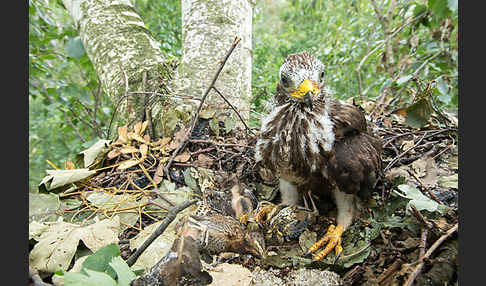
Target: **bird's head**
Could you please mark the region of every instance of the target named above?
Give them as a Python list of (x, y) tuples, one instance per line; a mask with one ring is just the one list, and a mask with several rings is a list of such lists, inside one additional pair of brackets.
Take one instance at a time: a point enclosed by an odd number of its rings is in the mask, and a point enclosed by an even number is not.
[(280, 80), (278, 86), (279, 94), (287, 99), (304, 104), (312, 111), (313, 107), (313, 102), (320, 96), (324, 83), (324, 66), (322, 62), (313, 55), (305, 51), (303, 52), (289, 55), (284, 61), (280, 69)]
[(250, 231), (245, 234), (244, 241), (245, 239), (244, 247), (245, 252), (249, 253), (256, 256), (257, 257), (262, 259), (266, 257), (266, 252), (265, 241), (264, 237), (262, 233), (258, 231)]

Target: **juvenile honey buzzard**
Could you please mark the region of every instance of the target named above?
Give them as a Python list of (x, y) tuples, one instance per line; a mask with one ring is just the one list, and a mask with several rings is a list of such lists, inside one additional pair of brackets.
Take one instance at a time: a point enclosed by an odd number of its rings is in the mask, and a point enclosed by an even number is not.
[(314, 252), (327, 242), (326, 248), (317, 254), (313, 259), (320, 260), (334, 248), (337, 258), (342, 251), (341, 242), (341, 235), (351, 224), (356, 213), (357, 197), (362, 199), (368, 197), (382, 171), (381, 158), (382, 142), (368, 131), (367, 122), (362, 112), (355, 106), (338, 100), (333, 97), (324, 82), (325, 77), (324, 64), (308, 51), (287, 56), (280, 69), (280, 79), (275, 97), (276, 107), (262, 120), (261, 135), (256, 146), (256, 160), (279, 176), (279, 185), (283, 204), (295, 205), (299, 203), (301, 195), (310, 191), (317, 196), (324, 193), (331, 193), (337, 207), (337, 226), (331, 225), (322, 239), (310, 248), (308, 252)]

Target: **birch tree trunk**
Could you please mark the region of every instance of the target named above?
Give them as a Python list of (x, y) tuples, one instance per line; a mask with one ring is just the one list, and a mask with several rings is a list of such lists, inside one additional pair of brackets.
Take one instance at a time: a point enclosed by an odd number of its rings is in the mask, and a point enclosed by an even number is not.
[[(237, 35), (242, 39), (226, 64), (216, 83), (218, 90), (239, 109), (242, 116), (248, 120), (251, 88), (251, 43), (252, 3), (247, 0), (182, 0), (182, 19), (183, 53), (177, 85), (171, 81), (175, 71), (159, 49), (160, 43), (153, 38), (129, 0), (63, 0), (64, 5), (77, 25), (83, 45), (100, 79), (103, 89), (111, 98), (119, 119), (125, 124), (129, 124), (148, 119), (151, 123), (151, 135), (156, 137), (169, 135), (179, 126), (188, 122), (193, 114), (195, 101), (178, 101), (173, 96), (168, 99), (169, 94), (180, 93), (194, 97), (201, 97), (215, 73), (220, 61), (228, 50)], [(205, 109), (223, 110), (222, 115), (233, 115), (229, 106), (212, 90), (205, 102)], [(165, 94), (164, 98), (154, 93)]]
[[(131, 124), (152, 117), (151, 134), (155, 136), (167, 133), (160, 119), (166, 102), (147, 92), (167, 93), (168, 83), (173, 72), (171, 67), (160, 50), (160, 43), (153, 38), (129, 0), (63, 0), (63, 4), (73, 18), (78, 29), (84, 48), (93, 64), (104, 90), (110, 97), (119, 119), (125, 124)], [(136, 91), (144, 91), (147, 93), (132, 93)]]
[[(239, 110), (242, 116), (247, 121), (249, 117), (251, 90), (251, 43), (252, 21), (252, 9), (255, 2), (248, 0), (182, 0), (182, 57), (176, 87), (179, 93), (200, 98), (208, 87), (221, 61), (231, 46), (236, 36), (240, 37), (241, 41), (235, 49), (226, 63), (215, 85), (218, 90)], [(234, 115), (230, 108), (215, 91), (211, 90), (203, 108), (207, 111), (222, 111), (216, 114), (229, 115)]]

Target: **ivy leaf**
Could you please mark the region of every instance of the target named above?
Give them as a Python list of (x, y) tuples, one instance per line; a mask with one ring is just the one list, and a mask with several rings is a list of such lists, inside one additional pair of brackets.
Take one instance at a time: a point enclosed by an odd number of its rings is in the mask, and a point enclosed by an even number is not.
[(117, 244), (113, 243), (103, 247), (97, 251), (93, 254), (87, 257), (82, 266), (83, 266), (82, 272), (88, 273), (85, 270), (91, 270), (99, 272), (104, 272), (114, 279), (117, 277), (115, 271), (110, 264), (113, 258), (121, 256), (121, 252)]
[(406, 209), (409, 214), (412, 205), (418, 209), (416, 210), (426, 210), (432, 212), (439, 211), (437, 212), (444, 213), (448, 209), (446, 206), (440, 205), (435, 201), (429, 198), (416, 188), (405, 184), (403, 184), (398, 186), (398, 188), (402, 193), (394, 191), (399, 195), (406, 198), (411, 199), (407, 205)]
[(109, 265), (111, 267), (116, 271), (117, 277), (117, 281), (119, 286), (129, 286), (131, 281), (136, 278), (136, 276), (125, 261), (119, 256), (113, 258)]
[(67, 286), (118, 286), (115, 280), (107, 274), (102, 272), (98, 272), (90, 270), (86, 270), (87, 275), (79, 273), (71, 273), (67, 272), (64, 276), (64, 285)]

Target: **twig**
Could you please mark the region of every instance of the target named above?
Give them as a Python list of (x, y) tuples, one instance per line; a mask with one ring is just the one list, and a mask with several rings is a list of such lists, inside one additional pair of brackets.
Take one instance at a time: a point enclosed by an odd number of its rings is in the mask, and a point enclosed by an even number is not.
[(52, 286), (52, 284), (47, 283), (43, 282), (36, 269), (35, 269), (30, 266), (29, 267), (29, 277), (32, 279), (33, 283), (34, 286)]
[(68, 122), (74, 130), (82, 142), (85, 143), (86, 141), (83, 136), (82, 136), (77, 128), (73, 123), (71, 119), (67, 113), (66, 111), (61, 108), (60, 109), (64, 114)]
[[(242, 38), (236, 37), (232, 44), (231, 48), (229, 50), (222, 61), (215, 75), (214, 76), (210, 85), (206, 90), (197, 109), (190, 128), (183, 138), (179, 144), (178, 148), (173, 152), (169, 160), (164, 168), (164, 173), (169, 174), (169, 169), (175, 157), (179, 152), (180, 150), (184, 148), (188, 141), (199, 118), (199, 113), (206, 98), (213, 87), (221, 72), (227, 60)], [(168, 176), (169, 182), (170, 180), (170, 176)]]
[(418, 275), (421, 271), (424, 264), (424, 259), (428, 258), (440, 245), (440, 244), (455, 232), (458, 230), (458, 225), (456, 222), (456, 224), (437, 240), (429, 249), (418, 261), (419, 261), (419, 263), (415, 268), (408, 278), (404, 285), (405, 286), (411, 286)]
[(172, 94), (164, 94), (156, 92), (144, 91), (134, 91), (127, 93), (131, 95), (134, 94), (147, 94), (154, 95), (160, 97), (178, 98), (183, 99), (189, 99), (199, 101), (201, 101), (201, 99), (186, 95)]
[(433, 134), (430, 135), (433, 136), (437, 135), (446, 131), (457, 131), (457, 128), (444, 128), (446, 129), (432, 130), (420, 130), (404, 133), (393, 136), (390, 140), (385, 143), (384, 143), (383, 147), (385, 147), (389, 144), (396, 139), (400, 137), (422, 133), (431, 132), (437, 132)]
[[(430, 57), (421, 64), (411, 75), (412, 77), (416, 77), (421, 70), (433, 59), (440, 55), (442, 51), (440, 51)], [(398, 91), (397, 95), (387, 104), (389, 105), (393, 104), (396, 100), (400, 98), (401, 93), (405, 90), (408, 85), (409, 82), (408, 82)]]
[(384, 173), (386, 173), (388, 169), (392, 167), (398, 160), (411, 150), (415, 148), (420, 144), (427, 134), (427, 132), (425, 132), (423, 136), (420, 138), (418, 142), (411, 147), (406, 150), (393, 159), (386, 167), (384, 170)]
[(209, 140), (199, 139), (192, 139), (188, 141), (191, 143), (204, 143), (211, 144), (215, 145), (219, 147), (241, 147), (253, 149), (256, 147), (252, 146), (237, 144), (219, 144)]
[(427, 228), (432, 228), (432, 227), (431, 223), (426, 220), (420, 212), (414, 205), (410, 204), (411, 212), (412, 215), (421, 223)]
[(196, 151), (191, 153), (190, 151), (190, 154), (192, 156), (197, 155), (199, 154), (208, 152), (216, 149), (216, 146), (212, 146), (204, 149), (200, 149)]
[(419, 15), (418, 15), (414, 18), (410, 19), (410, 21), (407, 21), (399, 27), (395, 29), (395, 31), (387, 36), (384, 40), (377, 45), (369, 52), (363, 57), (355, 70), (357, 73), (358, 80), (359, 86), (359, 90), (360, 98), (362, 98), (362, 94), (361, 87), (362, 87), (360, 74), (361, 68), (367, 59), (392, 38), (407, 26), (411, 24), (425, 16), (426, 12), (424, 12)]
[(422, 189), (424, 189), (430, 196), (433, 200), (440, 204), (444, 204), (443, 203), (428, 187), (427, 188), (424, 184), (413, 172), (407, 169), (407, 172), (421, 185)]
[(393, 276), (399, 269), (403, 262), (402, 259), (398, 258), (399, 259), (396, 259), (392, 265), (387, 268), (377, 279), (377, 282), (380, 286), (386, 280)]
[(242, 123), (243, 123), (247, 131), (248, 131), (253, 135), (255, 135), (255, 133), (248, 127), (246, 123), (241, 116), (237, 109), (225, 98), (217, 88), (213, 86), (214, 87), (212, 87), (215, 92), (219, 94), (222, 99), (230, 106), (237, 115)]
[(178, 213), (190, 206), (196, 203), (199, 200), (193, 200), (191, 201), (186, 201), (183, 203), (170, 209), (161, 224), (157, 228), (143, 244), (127, 259), (126, 263), (131, 266), (135, 263), (138, 258), (148, 247), (155, 239), (163, 233), (168, 226), (176, 217)]
[(164, 210), (168, 211), (167, 207), (164, 206), (152, 200), (150, 200), (149, 199), (148, 204), (151, 204), (160, 208)]

